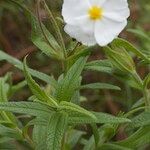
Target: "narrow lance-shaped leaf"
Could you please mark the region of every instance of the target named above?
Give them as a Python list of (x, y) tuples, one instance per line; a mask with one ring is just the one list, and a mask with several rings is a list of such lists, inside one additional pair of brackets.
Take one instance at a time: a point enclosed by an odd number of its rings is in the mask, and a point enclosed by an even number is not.
[(122, 123), (129, 123), (132, 121), (126, 118), (121, 117), (117, 117), (106, 113), (98, 112), (91, 112), (96, 116), (97, 120), (97, 124), (98, 122), (101, 123), (115, 123), (113, 124), (117, 123), (115, 124), (119, 123), (117, 124)]
[(131, 125), (131, 127), (137, 128), (135, 127), (140, 127), (148, 125), (150, 125), (150, 111), (145, 111), (147, 112), (144, 112), (137, 116), (131, 119), (131, 121), (132, 121), (130, 125)]
[(104, 47), (104, 50), (107, 56), (112, 63), (114, 67), (115, 67), (120, 70), (124, 72), (131, 73), (135, 72), (135, 65), (133, 61), (131, 56), (127, 53), (127, 51), (123, 48), (118, 47), (114, 49), (114, 50), (107, 46), (108, 47)]
[(144, 106), (145, 102), (144, 101), (144, 97), (143, 97), (137, 101), (133, 104), (131, 109), (134, 109), (139, 107)]
[(2, 102), (4, 103), (0, 103), (0, 110), (12, 112), (16, 113), (25, 114), (26, 114), (34, 116), (47, 116), (54, 111), (52, 108), (46, 105), (40, 104), (42, 103), (32, 102)]
[(113, 45), (111, 46), (115, 48), (116, 47), (124, 48), (126, 51), (131, 51), (132, 52), (141, 58), (145, 60), (150, 63), (150, 59), (144, 54), (139, 50), (136, 48), (131, 44), (127, 41), (123, 39), (119, 38), (118, 38), (114, 40), (111, 45)]
[(24, 61), (24, 73), (28, 84), (32, 92), (36, 97), (36, 98), (40, 100), (40, 101), (47, 102), (53, 107), (57, 107), (58, 105), (56, 101), (51, 97), (48, 95), (47, 94), (44, 90), (42, 90), (38, 84), (34, 81), (28, 71), (28, 69), (26, 63), (26, 58)]
[(7, 102), (7, 95), (8, 89), (8, 85), (5, 83), (3, 78), (0, 78), (0, 102)]
[(69, 130), (68, 135), (66, 140), (67, 144), (71, 147), (72, 150), (74, 148), (80, 139), (81, 139), (82, 135), (85, 135), (86, 133), (86, 132), (74, 129), (70, 129), (72, 130)]
[(56, 38), (58, 42), (61, 46), (61, 47), (63, 50), (64, 56), (66, 56), (66, 49), (64, 40), (59, 26), (55, 16), (54, 17), (53, 13), (46, 3), (46, 1), (44, 1), (44, 4), (45, 8), (47, 11), (49, 15), (50, 19), (51, 22), (53, 27), (56, 34)]
[[(5, 76), (4, 78), (0, 78), (0, 103), (7, 102), (8, 100), (8, 93), (10, 86), (9, 88), (9, 84), (6, 83)], [(12, 125), (15, 125), (17, 121), (17, 120), (13, 114), (8, 112), (0, 111), (1, 119), (1, 121), (6, 122)]]
[[(29, 69), (30, 74), (35, 77), (45, 82), (50, 84), (54, 87), (56, 87), (56, 81), (51, 77), (41, 72), (31, 69)], [(21, 70), (23, 70), (23, 65), (21, 61), (7, 54), (1, 50), (0, 51), (0, 61), (5, 60), (12, 64), (17, 68)]]
[[(34, 126), (32, 136), (33, 140), (35, 144), (35, 149), (38, 150), (46, 150), (46, 149), (47, 145), (46, 147), (47, 133), (47, 127), (48, 121), (46, 116), (44, 122), (46, 124), (43, 124), (43, 117), (37, 117), (36, 120), (36, 122), (32, 121), (34, 122)], [(50, 115), (49, 116), (50, 118)], [(36, 123), (37, 122), (39, 123)]]
[(61, 148), (61, 144), (63, 137), (64, 133), (68, 123), (67, 124), (68, 120), (68, 115), (64, 113), (56, 113), (54, 114), (49, 118), (49, 122), (47, 128), (47, 141), (46, 139), (47, 145), (47, 149), (56, 150), (60, 150)]
[[(63, 56), (60, 50), (60, 48), (58, 44), (55, 40), (54, 38), (46, 28), (43, 24), (41, 26), (44, 33), (43, 34), (40, 28), (36, 18), (33, 16), (31, 16), (32, 31), (31, 38), (33, 43), (45, 54), (50, 57), (58, 58), (59, 59), (63, 59)], [(42, 35), (45, 34), (45, 36)], [(46, 35), (46, 39), (45, 38)], [(47, 39), (47, 41), (45, 40)]]
[(96, 118), (97, 119), (93, 119), (86, 116), (82, 114), (78, 115), (80, 114), (71, 114), (70, 112), (69, 116), (70, 114), (69, 119), (69, 123), (74, 124), (83, 124), (98, 123), (103, 123), (101, 124), (106, 123), (115, 124), (126, 123), (130, 123), (131, 121), (129, 119), (121, 117), (117, 117), (106, 113), (100, 112), (89, 112), (92, 113)]
[(145, 89), (149, 89), (150, 87), (150, 73), (149, 73), (144, 80), (143, 86)]
[(0, 132), (1, 136), (4, 136), (12, 138), (19, 140), (23, 140), (23, 136), (22, 135), (18, 130), (9, 128), (10, 127), (6, 127), (2, 125), (0, 125)]
[(86, 64), (84, 68), (86, 70), (90, 70), (95, 71), (102, 72), (110, 74), (112, 74), (113, 70), (112, 66), (110, 61), (106, 59), (107, 60), (99, 60), (93, 61), (86, 63)]
[(129, 32), (133, 33), (139, 37), (140, 38), (144, 40), (148, 40), (146, 41), (150, 42), (150, 38), (146, 33), (145, 31), (144, 33), (144, 29), (142, 32), (142, 28), (138, 29), (128, 29)]
[(86, 56), (90, 54), (93, 48), (91, 45), (91, 47), (87, 47), (82, 45), (75, 49), (77, 51), (73, 52), (74, 50), (71, 51), (69, 55), (68, 53), (69, 57), (67, 59), (67, 69), (69, 70), (72, 65), (80, 58)]
[(11, 96), (19, 90), (23, 88), (23, 87), (27, 85), (27, 83), (24, 79), (24, 81), (22, 81), (17, 84), (12, 86), (10, 92), (9, 91), (9, 96)]
[(112, 150), (134, 150), (132, 149), (115, 144), (111, 143), (106, 144), (108, 143), (104, 144), (98, 148), (101, 150), (109, 150), (107, 149)]
[(126, 139), (119, 142), (116, 142), (116, 144), (129, 148), (136, 149), (140, 147), (141, 146), (146, 145), (144, 144), (149, 144), (150, 142), (150, 126), (147, 126), (143, 127), (138, 130)]
[(61, 102), (60, 103), (59, 109), (61, 110), (65, 110), (69, 113), (75, 112), (76, 113), (90, 117), (92, 119), (96, 119), (95, 115), (94, 115), (90, 112), (83, 108), (77, 105), (70, 102), (63, 101)]
[(113, 85), (105, 83), (93, 83), (89, 84), (83, 85), (79, 88), (82, 89), (107, 89), (116, 90), (120, 90), (120, 87)]
[(64, 78), (65, 79), (63, 79), (59, 82), (56, 90), (55, 97), (58, 101), (70, 101), (74, 93), (77, 88), (80, 76), (86, 62), (87, 58), (88, 57), (83, 57), (79, 58), (76, 62), (69, 70)]

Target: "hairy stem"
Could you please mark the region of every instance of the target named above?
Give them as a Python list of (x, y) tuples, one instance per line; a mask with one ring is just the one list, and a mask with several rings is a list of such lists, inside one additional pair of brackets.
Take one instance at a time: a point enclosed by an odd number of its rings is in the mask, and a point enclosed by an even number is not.
[(38, 0), (37, 3), (37, 13), (39, 25), (45, 39), (48, 43), (51, 48), (55, 51), (57, 50), (51, 45), (51, 44), (48, 39), (48, 38), (43, 29), (42, 22), (40, 16), (40, 12), (39, 14), (40, 10), (40, 1), (42, 0)]

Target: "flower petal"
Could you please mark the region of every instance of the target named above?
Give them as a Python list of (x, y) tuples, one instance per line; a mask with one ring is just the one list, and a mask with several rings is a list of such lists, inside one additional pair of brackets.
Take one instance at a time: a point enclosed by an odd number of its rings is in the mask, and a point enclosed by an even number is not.
[(128, 7), (128, 3), (127, 0), (106, 0), (104, 4), (103, 5), (104, 8), (108, 10), (116, 10), (124, 8), (127, 8)]
[(115, 39), (124, 28), (127, 24), (127, 20), (125, 20), (122, 22), (118, 22), (108, 19), (104, 18), (100, 21), (96, 22), (95, 27), (95, 36), (97, 43), (101, 46), (105, 46), (109, 43), (113, 41), (113, 39)]
[(74, 22), (75, 24), (74, 20), (75, 18), (87, 15), (88, 7), (89, 9), (90, 5), (89, 0), (64, 0), (62, 11), (62, 15), (64, 18), (65, 22), (73, 25)]
[(103, 5), (102, 7), (104, 11), (104, 12), (103, 16), (105, 17), (119, 22), (124, 20), (128, 18), (130, 14), (130, 10), (129, 9), (127, 0), (107, 0)]
[(90, 19), (88, 15), (84, 16), (82, 16), (74, 19), (74, 23), (75, 22), (73, 25), (77, 26), (82, 30), (84, 30), (82, 31), (88, 34), (94, 34), (94, 26), (95, 22)]
[(91, 5), (92, 6), (97, 5), (95, 6), (99, 5), (98, 6), (104, 5), (102, 4), (107, 0), (89, 0)]
[(83, 32), (83, 30), (76, 26), (69, 25), (67, 24), (64, 29), (66, 33), (68, 33), (71, 37), (76, 39), (76, 40), (80, 42), (84, 45), (91, 46), (96, 44), (97, 43), (95, 39), (94, 34), (88, 33)]

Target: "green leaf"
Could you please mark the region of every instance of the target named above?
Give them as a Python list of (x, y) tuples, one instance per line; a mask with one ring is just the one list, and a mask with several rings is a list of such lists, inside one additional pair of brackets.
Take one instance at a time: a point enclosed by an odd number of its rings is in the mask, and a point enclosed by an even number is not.
[(82, 89), (106, 89), (117, 90), (121, 90), (120, 87), (109, 84), (105, 83), (93, 83), (89, 84), (83, 85), (79, 88)]
[[(100, 127), (97, 132), (98, 132), (99, 136), (99, 141), (97, 146), (101, 145), (106, 141), (107, 141), (112, 138), (115, 134), (115, 131), (118, 126), (119, 125), (109, 124), (103, 124), (105, 125), (101, 126)], [(91, 150), (96, 149), (95, 147), (96, 145), (95, 144), (94, 135), (92, 135), (84, 144), (84, 150)], [(100, 149), (99, 146), (97, 149)]]
[(6, 137), (1, 137), (0, 140), (0, 144), (7, 142), (9, 142), (10, 143), (13, 139), (14, 138)]
[(9, 55), (1, 50), (0, 51), (0, 61), (1, 61), (5, 60), (14, 65), (18, 67), (19, 68), (21, 68), (21, 62), (17, 59)]
[(47, 116), (43, 116), (39, 117), (39, 116), (35, 118), (28, 122), (26, 126), (23, 129), (23, 133), (24, 137), (29, 137), (28, 132), (30, 126), (34, 126), (33, 129), (32, 133), (32, 137), (33, 143), (35, 150), (45, 150), (47, 149), (46, 145), (47, 133), (47, 127), (48, 121), (47, 117), (48, 118), (54, 113), (52, 113)]
[(68, 145), (70, 149), (73, 149), (79, 141), (80, 140), (82, 136), (86, 134), (86, 132), (81, 131), (73, 129), (70, 130), (72, 131), (69, 131), (67, 135), (68, 135), (67, 138), (66, 143), (67, 141), (67, 147)]
[[(71, 51), (69, 55), (68, 53), (69, 56), (66, 61), (67, 65), (66, 63), (67, 67), (67, 70), (71, 69), (70, 68), (79, 58), (84, 57), (88, 55), (90, 55), (91, 51), (92, 51), (93, 47), (87, 47), (83, 45), (81, 45), (75, 49), (75, 53), (74, 50)], [(70, 47), (67, 48), (70, 49)], [(72, 48), (74, 49), (76, 47)]]
[[(3, 102), (7, 102), (8, 100), (8, 94), (10, 86), (6, 83), (7, 77), (6, 78), (4, 77), (5, 78), (0, 78), (0, 103)], [(0, 111), (1, 121), (8, 123), (13, 126), (14, 125), (17, 123), (17, 120), (13, 114), (11, 113)]]
[(18, 140), (23, 140), (22, 133), (21, 134), (18, 130), (9, 128), (2, 125), (0, 125), (0, 135), (4, 137), (4, 136), (17, 139)]
[(113, 49), (111, 49), (111, 48), (107, 46), (108, 47), (104, 47), (104, 49), (105, 53), (113, 65), (115, 67), (121, 71), (129, 73), (131, 73), (135, 71), (135, 65), (132, 59), (132, 58), (127, 52), (124, 48), (117, 47), (116, 49), (116, 47)]
[(87, 116), (88, 117), (89, 117), (94, 120), (95, 119), (97, 118), (91, 113), (85, 109), (77, 105), (70, 102), (62, 101), (61, 103), (60, 101), (59, 109), (62, 110), (63, 110), (71, 114), (72, 113), (76, 113)]
[(83, 150), (91, 150), (95, 149), (95, 145), (94, 136), (91, 136), (89, 140), (85, 140), (83, 144), (84, 144), (84, 146)]
[(141, 146), (146, 145), (144, 144), (149, 144), (150, 142), (150, 126), (146, 126), (142, 128), (141, 128), (138, 130), (133, 134), (126, 139), (119, 142), (116, 142), (116, 144), (129, 148), (136, 149), (140, 147)]
[(141, 83), (137, 82), (137, 80), (134, 80), (136, 79), (132, 77), (134, 76), (128, 73), (123, 72), (119, 72), (119, 70), (116, 70), (113, 75), (119, 80), (124, 83), (130, 86), (131, 87), (135, 88), (136, 89), (141, 90), (142, 88), (142, 87)]
[(7, 99), (7, 95), (9, 87), (8, 84), (6, 84), (3, 78), (0, 78), (0, 102), (7, 102), (8, 100)]
[(93, 119), (90, 117), (83, 115), (82, 115), (78, 113), (79, 114), (73, 114), (75, 113), (71, 114), (73, 113), (69, 113), (69, 117), (68, 121), (69, 119), (68, 123), (72, 125), (73, 123), (73, 125), (76, 124), (74, 125), (81, 124), (88, 124), (95, 123), (98, 121), (94, 119)]
[(65, 130), (67, 126), (68, 116), (67, 114), (63, 113), (57, 113), (53, 114), (50, 118), (49, 121), (47, 128), (47, 149), (56, 150), (60, 150), (61, 148), (61, 144)]
[(63, 38), (63, 36), (59, 25), (56, 18), (53, 14), (53, 13), (45, 1), (44, 0), (44, 4), (46, 11), (47, 11), (52, 25), (55, 32), (58, 43), (60, 44), (62, 49), (63, 49), (64, 56), (66, 57), (67, 56), (65, 42)]
[(146, 111), (137, 116), (131, 119), (131, 121), (132, 121), (130, 125), (132, 126), (130, 127), (137, 128), (135, 127), (140, 127), (148, 125), (150, 125), (150, 111)]
[(8, 141), (10, 142), (5, 142), (0, 144), (0, 146), (1, 150), (16, 150), (17, 146), (16, 148), (16, 144), (15, 146), (13, 142), (15, 141)]
[[(56, 87), (56, 81), (51, 77), (41, 72), (31, 69), (29, 69), (30, 74), (39, 79), (47, 83), (51, 84), (51, 86)], [(12, 64), (16, 67), (21, 70), (23, 70), (23, 66), (22, 62), (15, 58), (11, 56), (0, 50), (0, 61), (5, 60)]]
[(141, 98), (141, 99), (134, 103), (131, 109), (133, 109), (137, 108), (141, 106), (144, 106), (145, 102), (144, 103), (144, 98)]
[(17, 84), (12, 86), (9, 92), (9, 97), (16, 93), (16, 92), (20, 90), (27, 85), (27, 83), (24, 79), (24, 81), (22, 81), (18, 83)]
[(54, 111), (52, 108), (46, 105), (40, 104), (42, 103), (30, 102), (4, 102), (6, 103), (2, 102), (4, 103), (0, 103), (0, 110), (1, 110), (17, 113), (26, 114), (34, 116), (47, 116)]
[(139, 29), (128, 29), (129, 32), (133, 33), (138, 36), (138, 37), (148, 41), (149, 43), (150, 41), (150, 37), (143, 31)]
[(150, 88), (150, 73), (145, 77), (144, 82), (143, 84), (144, 88)]
[(113, 71), (112, 66), (109, 60), (105, 59), (107, 60), (99, 60), (93, 61), (86, 63), (85, 67), (83, 68), (86, 70), (90, 70), (95, 71), (102, 72), (110, 74), (112, 74)]
[(127, 123), (131, 122), (129, 119), (120, 117), (116, 117), (112, 115), (106, 113), (98, 112), (91, 112), (96, 116), (97, 120), (97, 123), (109, 123), (116, 124), (123, 123)]
[[(43, 24), (41, 25), (43, 32), (42, 34), (42, 32), (39, 24), (36, 18), (31, 13), (31, 20), (32, 28), (31, 39), (34, 44), (35, 45), (44, 53), (48, 56), (51, 57), (57, 58), (59, 59), (63, 59), (63, 54), (61, 53), (61, 49), (60, 47), (52, 35), (46, 28)], [(43, 35), (44, 33), (45, 35), (45, 36)]]
[(144, 54), (139, 50), (136, 48), (131, 44), (127, 41), (123, 39), (119, 38), (115, 39), (112, 43), (112, 46), (115, 47), (120, 47), (125, 48), (125, 50), (133, 52), (135, 54), (146, 61), (150, 63), (150, 59)]
[(117, 144), (110, 143), (106, 144), (108, 143), (104, 144), (98, 148), (101, 150), (134, 150), (126, 147), (125, 147), (117, 145)]
[[(33, 131), (32, 135), (35, 146), (35, 149), (38, 150), (46, 150), (46, 144), (47, 134), (47, 130), (46, 125), (34, 125)], [(39, 121), (41, 120), (39, 119), (38, 119)]]
[[(47, 116), (43, 116), (41, 117), (37, 117), (28, 122), (29, 123), (25, 126), (28, 127), (33, 125), (37, 125), (46, 126), (47, 122)], [(52, 115), (53, 111), (50, 115), (49, 113), (49, 116)]]
[(59, 82), (56, 90), (55, 97), (58, 101), (70, 101), (74, 93), (77, 88), (80, 76), (86, 62), (87, 58), (88, 57), (82, 57), (80, 58), (76, 61), (76, 62), (69, 70), (66, 74), (66, 76)]
[(113, 138), (116, 134), (118, 130), (119, 124), (114, 124), (110, 123), (112, 124), (104, 124), (104, 125), (100, 127), (98, 131), (99, 131), (100, 141), (100, 143), (104, 143), (104, 141), (108, 141), (108, 140)]
[(42, 90), (38, 84), (34, 81), (28, 71), (28, 69), (26, 63), (26, 58), (24, 61), (24, 73), (28, 84), (32, 92), (36, 97), (38, 99), (41, 101), (46, 102), (48, 102), (51, 107), (57, 107), (58, 105), (56, 102), (51, 96), (47, 95), (47, 93), (43, 90)]
[(69, 123), (74, 124), (84, 124), (99, 123), (103, 124), (107, 123), (114, 124), (127, 123), (132, 122), (129, 119), (120, 117), (116, 117), (112, 115), (106, 113), (98, 112), (91, 112), (96, 118), (97, 119), (93, 119), (81, 114), (82, 115), (76, 114), (71, 114), (70, 112), (69, 116), (70, 115), (69, 119)]

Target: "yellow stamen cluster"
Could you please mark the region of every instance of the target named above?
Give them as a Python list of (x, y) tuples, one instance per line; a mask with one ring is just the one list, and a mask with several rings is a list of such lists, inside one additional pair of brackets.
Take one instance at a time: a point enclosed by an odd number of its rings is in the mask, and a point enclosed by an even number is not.
[(95, 20), (101, 19), (103, 14), (103, 11), (101, 7), (96, 6), (92, 6), (89, 10), (88, 12), (90, 19)]

